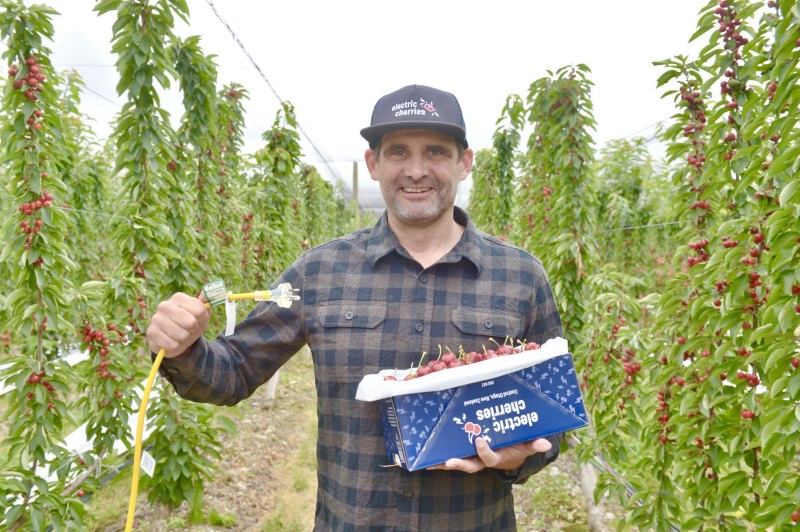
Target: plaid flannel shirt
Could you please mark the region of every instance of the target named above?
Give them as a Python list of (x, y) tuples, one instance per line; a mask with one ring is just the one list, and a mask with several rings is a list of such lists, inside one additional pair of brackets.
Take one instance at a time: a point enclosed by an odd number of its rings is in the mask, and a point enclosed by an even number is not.
[(286, 309), (260, 302), (229, 338), (221, 335), (213, 342), (201, 339), (189, 355), (164, 360), (161, 371), (183, 398), (230, 406), (248, 397), (306, 343), (313, 353), (318, 403), (318, 487), (315, 526), (316, 530), (498, 530), (516, 530), (512, 483), (523, 482), (557, 457), (561, 435), (549, 437), (554, 447), (546, 454), (529, 457), (517, 477), (506, 477), (503, 472), (488, 469), (474, 474), (440, 470), (405, 471), (399, 467), (389, 467), (378, 404), (354, 400), (358, 383), (364, 375), (388, 368), (406, 368), (419, 361), (422, 352), (439, 353), (439, 345), (468, 350), (491, 345), (490, 336), (501, 342), (507, 337), (541, 343), (562, 333), (558, 310), (540, 260), (523, 251), (477, 230), (465, 212), (456, 207), (455, 220), (467, 228), (458, 244), (435, 264), (425, 269), (409, 255), (389, 228), (386, 215), (372, 228), (358, 231), (305, 252), (275, 283), (288, 282), (300, 290), (301, 299)]

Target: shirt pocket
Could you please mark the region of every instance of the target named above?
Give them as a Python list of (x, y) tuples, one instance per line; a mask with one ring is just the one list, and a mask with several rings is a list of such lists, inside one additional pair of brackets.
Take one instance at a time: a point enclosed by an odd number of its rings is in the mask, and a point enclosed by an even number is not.
[(523, 320), (519, 314), (512, 312), (488, 308), (478, 308), (458, 307), (452, 310), (452, 323), (459, 330), (466, 341), (471, 334), (476, 337), (474, 346), (468, 347), (466, 342), (463, 346), (465, 350), (476, 349), (491, 338), (501, 344), (505, 342), (507, 338), (513, 341), (521, 338)]
[(320, 304), (317, 308), (317, 320), (321, 328), (320, 340), (315, 347), (315, 356), (318, 371), (323, 380), (348, 383), (360, 382), (364, 375), (379, 372), (381, 347), (383, 336), (383, 324), (386, 320), (388, 307), (386, 303), (355, 301), (335, 301)]

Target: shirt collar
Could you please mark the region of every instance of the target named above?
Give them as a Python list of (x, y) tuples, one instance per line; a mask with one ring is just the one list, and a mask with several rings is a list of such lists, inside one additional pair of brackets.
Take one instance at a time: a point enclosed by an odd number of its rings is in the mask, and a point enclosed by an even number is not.
[[(462, 257), (470, 261), (476, 268), (479, 276), (483, 269), (483, 258), (486, 252), (486, 244), (481, 233), (477, 230), (468, 214), (457, 205), (454, 209), (454, 220), (461, 225), (467, 227), (460, 240), (453, 249), (444, 256), (439, 262), (445, 262), (449, 263), (458, 262)], [(374, 269), (378, 261), (394, 251), (399, 253), (402, 248), (395, 234), (391, 231), (388, 221), (388, 215), (385, 210), (382, 217), (370, 231), (367, 243), (367, 259)], [(406, 254), (404, 249), (402, 254)]]

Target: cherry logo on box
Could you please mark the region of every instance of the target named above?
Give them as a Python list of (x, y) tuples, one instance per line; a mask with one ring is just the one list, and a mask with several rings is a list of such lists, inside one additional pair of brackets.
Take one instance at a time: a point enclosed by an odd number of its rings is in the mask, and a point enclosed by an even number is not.
[(474, 436), (480, 435), (481, 431), (480, 425), (471, 422), (467, 422), (464, 426), (464, 431), (468, 433), (468, 437), (471, 444)]

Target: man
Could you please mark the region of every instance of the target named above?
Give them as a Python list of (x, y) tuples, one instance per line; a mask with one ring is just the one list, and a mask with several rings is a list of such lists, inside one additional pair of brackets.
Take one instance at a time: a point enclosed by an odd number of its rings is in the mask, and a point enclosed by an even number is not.
[(379, 181), (387, 208), (381, 220), (372, 228), (352, 233), (306, 252), (276, 281), (298, 288), (302, 299), (287, 309), (261, 302), (229, 337), (218, 337), (214, 343), (201, 337), (210, 317), (201, 300), (179, 293), (159, 306), (147, 333), (152, 350), (167, 349), (161, 372), (184, 398), (229, 406), (248, 397), (306, 343), (313, 353), (318, 401), (318, 495), (315, 524), (317, 530), (516, 530), (511, 483), (522, 482), (557, 457), (561, 434), (492, 451), (482, 438), (476, 438), (476, 457), (450, 460), (427, 470), (412, 472), (389, 466), (377, 404), (354, 400), (361, 377), (387, 368), (408, 368), (424, 351), (435, 352), (439, 344), (479, 350), (492, 337), (543, 342), (562, 333), (559, 315), (541, 263), (527, 253), (476, 230), (466, 213), (454, 205), (458, 183), (468, 177), (473, 161), (459, 104), (453, 94), (414, 84), (380, 98), (374, 109), (370, 126), (360, 132), (369, 143), (365, 156), (372, 179)]

